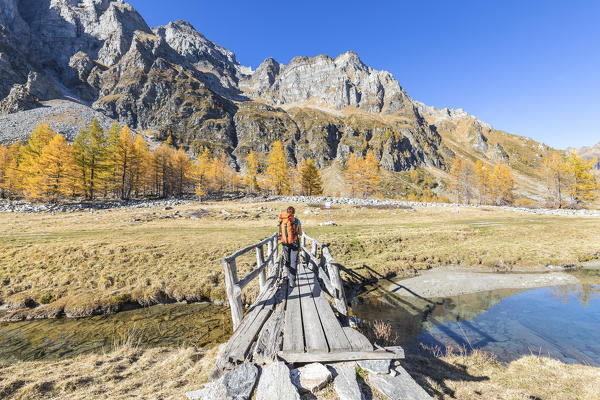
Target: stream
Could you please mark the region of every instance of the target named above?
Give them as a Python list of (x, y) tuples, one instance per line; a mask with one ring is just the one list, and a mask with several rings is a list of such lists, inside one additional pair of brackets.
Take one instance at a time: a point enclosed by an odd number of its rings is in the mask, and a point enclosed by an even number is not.
[[(600, 271), (582, 271), (573, 274), (580, 279), (581, 284), (527, 289), (501, 289), (440, 298), (403, 297), (386, 290), (383, 285), (375, 285), (353, 301), (352, 311), (356, 317), (370, 321), (381, 320), (391, 323), (393, 340), (410, 352), (419, 352), (426, 348), (443, 350), (446, 346), (463, 347), (468, 350), (477, 348), (494, 353), (500, 361), (508, 362), (524, 355), (533, 354), (553, 357), (564, 362), (600, 366)], [(0, 323), (0, 363), (37, 360), (55, 360), (72, 357), (85, 353), (109, 351), (116, 346), (127, 343), (144, 347), (175, 346), (188, 346), (205, 347), (226, 341), (232, 330), (230, 314), (227, 307), (207, 303), (159, 305), (112, 314), (76, 319), (67, 318)]]

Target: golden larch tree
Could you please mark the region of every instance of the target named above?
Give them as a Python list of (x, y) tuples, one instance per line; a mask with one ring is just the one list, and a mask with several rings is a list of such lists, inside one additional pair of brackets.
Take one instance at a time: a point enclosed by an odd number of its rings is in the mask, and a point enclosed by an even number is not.
[(351, 153), (348, 158), (345, 165), (344, 176), (346, 183), (350, 190), (351, 197), (357, 196), (358, 188), (360, 164), (360, 159), (355, 153)]
[(359, 182), (360, 193), (364, 196), (369, 196), (377, 193), (381, 178), (379, 166), (374, 154), (371, 149), (364, 158), (358, 160)]
[(562, 208), (563, 202), (563, 196), (564, 188), (568, 181), (569, 175), (569, 168), (563, 156), (558, 152), (552, 152), (543, 157), (541, 165), (541, 171), (546, 181), (547, 190), (549, 203), (558, 208)]
[(257, 157), (255, 152), (251, 148), (247, 158), (247, 167), (246, 174), (244, 177), (244, 183), (246, 186), (249, 193), (254, 193), (259, 190), (257, 177), (258, 175), (259, 165)]
[(510, 205), (514, 203), (515, 197), (514, 190), (515, 192), (515, 178), (513, 173), (509, 166), (503, 163), (495, 165), (490, 175), (490, 193), (496, 205)]
[(179, 196), (187, 192), (190, 181), (189, 175), (193, 165), (186, 151), (181, 148), (179, 148), (175, 154), (173, 161), (174, 193)]
[(479, 195), (479, 204), (486, 204), (488, 200), (489, 195), (490, 177), (490, 169), (488, 165), (479, 160), (477, 160), (474, 166), (474, 170), (476, 178), (476, 184)]
[(457, 156), (452, 163), (450, 170), (450, 189), (456, 194), (457, 202), (466, 204), (470, 204), (473, 193), (474, 175), (472, 163)]
[(30, 187), (27, 196), (30, 198), (42, 200), (55, 200), (61, 197), (72, 195), (75, 189), (75, 176), (77, 172), (77, 167), (71, 150), (65, 138), (60, 134), (56, 134), (47, 146), (44, 147), (37, 161), (37, 165), (39, 172), (35, 178), (35, 184)]
[(266, 173), (271, 190), (276, 194), (287, 194), (290, 190), (290, 179), (289, 168), (285, 151), (281, 141), (275, 141), (269, 154)]
[(31, 134), (25, 146), (21, 147), (21, 154), (19, 164), (19, 171), (21, 175), (20, 188), (26, 193), (31, 193), (36, 191), (36, 186), (38, 183), (38, 177), (40, 173), (38, 162), (43, 148), (49, 144), (52, 139), (57, 133), (52, 130), (48, 124), (39, 123)]
[(311, 196), (314, 195), (319, 195), (323, 194), (322, 184), (319, 171), (317, 167), (316, 167), (312, 158), (308, 158), (303, 164), (300, 171), (301, 179), (302, 194)]
[(569, 187), (569, 193), (573, 200), (576, 206), (581, 206), (594, 201), (598, 196), (598, 185), (596, 177), (592, 171), (593, 167), (597, 162), (596, 158), (588, 161), (579, 156), (576, 151), (572, 150), (569, 153), (566, 159), (566, 163), (568, 171), (571, 176), (571, 181)]

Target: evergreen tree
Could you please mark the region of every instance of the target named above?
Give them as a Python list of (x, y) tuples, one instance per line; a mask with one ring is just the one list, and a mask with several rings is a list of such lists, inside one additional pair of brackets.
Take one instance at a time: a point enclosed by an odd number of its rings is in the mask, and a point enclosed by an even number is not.
[(289, 168), (285, 152), (281, 141), (275, 141), (269, 154), (266, 174), (268, 178), (271, 190), (276, 194), (285, 194), (289, 193), (290, 187), (290, 183)]
[(323, 194), (322, 185), (320, 176), (318, 168), (315, 165), (312, 158), (308, 158), (301, 168), (301, 178), (302, 194), (311, 196), (314, 195), (319, 195)]

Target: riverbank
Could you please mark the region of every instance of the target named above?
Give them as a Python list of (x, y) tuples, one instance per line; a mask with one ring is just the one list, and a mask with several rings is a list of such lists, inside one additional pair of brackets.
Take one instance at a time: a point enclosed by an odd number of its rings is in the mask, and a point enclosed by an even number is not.
[[(0, 301), (12, 319), (66, 317), (81, 317), (162, 303), (210, 301), (216, 304), (225, 304), (223, 269), (219, 260), (237, 249), (268, 236), (276, 229), (277, 216), (289, 203), (241, 201), (187, 202), (177, 205), (155, 205), (69, 212), (0, 213)], [(343, 278), (351, 284), (359, 285), (384, 278), (412, 277), (422, 271), (444, 265), (455, 265), (504, 271), (535, 270), (551, 265), (569, 265), (575, 267), (597, 259), (600, 237), (588, 234), (597, 228), (597, 218), (581, 216), (524, 215), (504, 210), (430, 207), (414, 208), (369, 207), (356, 205), (335, 205), (328, 212), (319, 205), (299, 203), (297, 209), (305, 231), (329, 245), (332, 253), (341, 265)], [(255, 256), (249, 255), (238, 263), (239, 275), (244, 275), (254, 267)], [(252, 284), (243, 291), (243, 301), (249, 305), (258, 291), (256, 285)], [(331, 219), (338, 225), (320, 225)]]
[(471, 271), (463, 267), (448, 267), (446, 268), (437, 268), (422, 272), (419, 276), (398, 281), (389, 285), (388, 290), (400, 296), (432, 298), (447, 297), (490, 290), (505, 289), (525, 289), (552, 286), (571, 285), (580, 283), (578, 278), (570, 274), (563, 272), (510, 273), (478, 272)]

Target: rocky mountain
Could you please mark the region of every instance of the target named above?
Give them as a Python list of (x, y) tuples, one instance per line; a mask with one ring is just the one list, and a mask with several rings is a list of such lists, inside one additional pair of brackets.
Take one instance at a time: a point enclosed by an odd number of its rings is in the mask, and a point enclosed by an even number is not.
[(580, 155), (582, 157), (588, 160), (597, 159), (598, 162), (595, 165), (595, 169), (600, 170), (600, 143), (599, 141), (596, 145), (592, 146), (585, 146), (577, 150), (577, 151)]
[[(177, 21), (151, 29), (132, 6), (120, 0), (0, 0), (0, 117), (1, 141), (22, 137), (24, 130), (46, 115), (55, 128), (72, 136), (65, 121), (84, 121), (99, 113), (104, 116), (103, 125), (115, 120), (161, 140), (172, 135), (176, 144), (195, 152), (206, 145), (214, 150), (225, 149), (232, 165), (243, 169), (248, 151), (253, 149), (264, 157), (275, 139), (283, 141), (291, 162), (311, 156), (319, 167), (331, 165), (335, 160), (344, 161), (352, 151), (363, 154), (372, 149), (383, 167), (391, 171), (401, 171), (423, 166), (442, 175), (454, 156), (459, 153), (493, 162), (500, 160), (518, 164), (524, 149), (532, 144), (513, 139), (461, 110), (437, 109), (412, 100), (390, 73), (365, 66), (356, 53), (349, 51), (334, 58), (324, 55), (294, 58), (286, 66), (269, 57), (254, 71), (239, 64), (234, 53), (211, 42), (186, 21)], [(15, 126), (15, 115), (22, 123)]]

